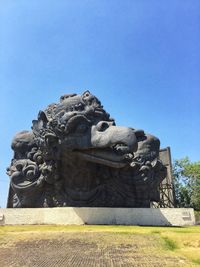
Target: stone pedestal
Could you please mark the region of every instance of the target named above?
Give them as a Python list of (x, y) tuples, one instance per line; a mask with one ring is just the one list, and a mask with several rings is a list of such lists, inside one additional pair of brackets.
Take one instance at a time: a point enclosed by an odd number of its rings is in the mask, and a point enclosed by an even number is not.
[(195, 223), (194, 210), (190, 208), (187, 209), (183, 208), (117, 208), (82, 208), (66, 207), (64, 208), (36, 208), (0, 209), (0, 225), (40, 225), (44, 224), (67, 225), (81, 225), (85, 224), (92, 225), (130, 225), (153, 226), (175, 226), (194, 225)]

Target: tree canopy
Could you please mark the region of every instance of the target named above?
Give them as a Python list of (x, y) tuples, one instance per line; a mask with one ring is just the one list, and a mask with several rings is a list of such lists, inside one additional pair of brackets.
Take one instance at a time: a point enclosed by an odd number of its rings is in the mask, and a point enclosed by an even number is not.
[(200, 161), (195, 162), (191, 162), (189, 158), (185, 156), (185, 158), (177, 160), (174, 161), (173, 166), (174, 185), (177, 205), (177, 207), (191, 207), (195, 209), (196, 210), (200, 210)]

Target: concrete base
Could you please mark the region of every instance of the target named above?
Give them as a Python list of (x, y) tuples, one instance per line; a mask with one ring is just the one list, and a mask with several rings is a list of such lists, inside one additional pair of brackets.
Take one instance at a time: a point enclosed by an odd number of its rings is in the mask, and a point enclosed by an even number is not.
[(36, 208), (0, 209), (0, 225), (32, 225), (36, 224), (38, 225), (45, 224), (68, 225), (80, 225), (84, 224), (95, 225), (141, 225), (145, 226), (149, 225), (158, 226), (175, 226), (194, 225), (195, 223), (194, 211), (190, 208), (186, 209), (180, 208), (114, 208), (81, 208), (65, 207), (63, 208)]

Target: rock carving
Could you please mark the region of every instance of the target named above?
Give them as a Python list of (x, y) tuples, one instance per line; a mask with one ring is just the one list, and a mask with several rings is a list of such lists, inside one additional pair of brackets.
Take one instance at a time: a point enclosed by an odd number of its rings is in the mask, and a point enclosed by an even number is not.
[(84, 207), (150, 207), (150, 201), (159, 201), (159, 185), (166, 175), (166, 169), (158, 158), (160, 142), (158, 138), (144, 132), (144, 131), (126, 127), (116, 126), (115, 122), (105, 110), (98, 99), (87, 90), (82, 95), (70, 94), (62, 96), (58, 104), (51, 104), (43, 111), (39, 112), (37, 120), (33, 120), (32, 131), (24, 131), (17, 133), (12, 142), (12, 148), (15, 153), (7, 172), (10, 177), (12, 196), (11, 206), (15, 208), (28, 207), (59, 207), (63, 206)]

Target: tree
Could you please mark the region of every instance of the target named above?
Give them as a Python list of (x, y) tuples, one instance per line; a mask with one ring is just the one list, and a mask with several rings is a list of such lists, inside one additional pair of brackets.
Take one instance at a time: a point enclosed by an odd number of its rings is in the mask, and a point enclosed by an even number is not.
[(192, 207), (196, 210), (200, 210), (200, 161), (196, 162), (191, 162), (188, 157), (179, 160), (175, 160), (173, 164), (173, 168), (174, 184), (176, 199), (178, 208), (179, 207)]

